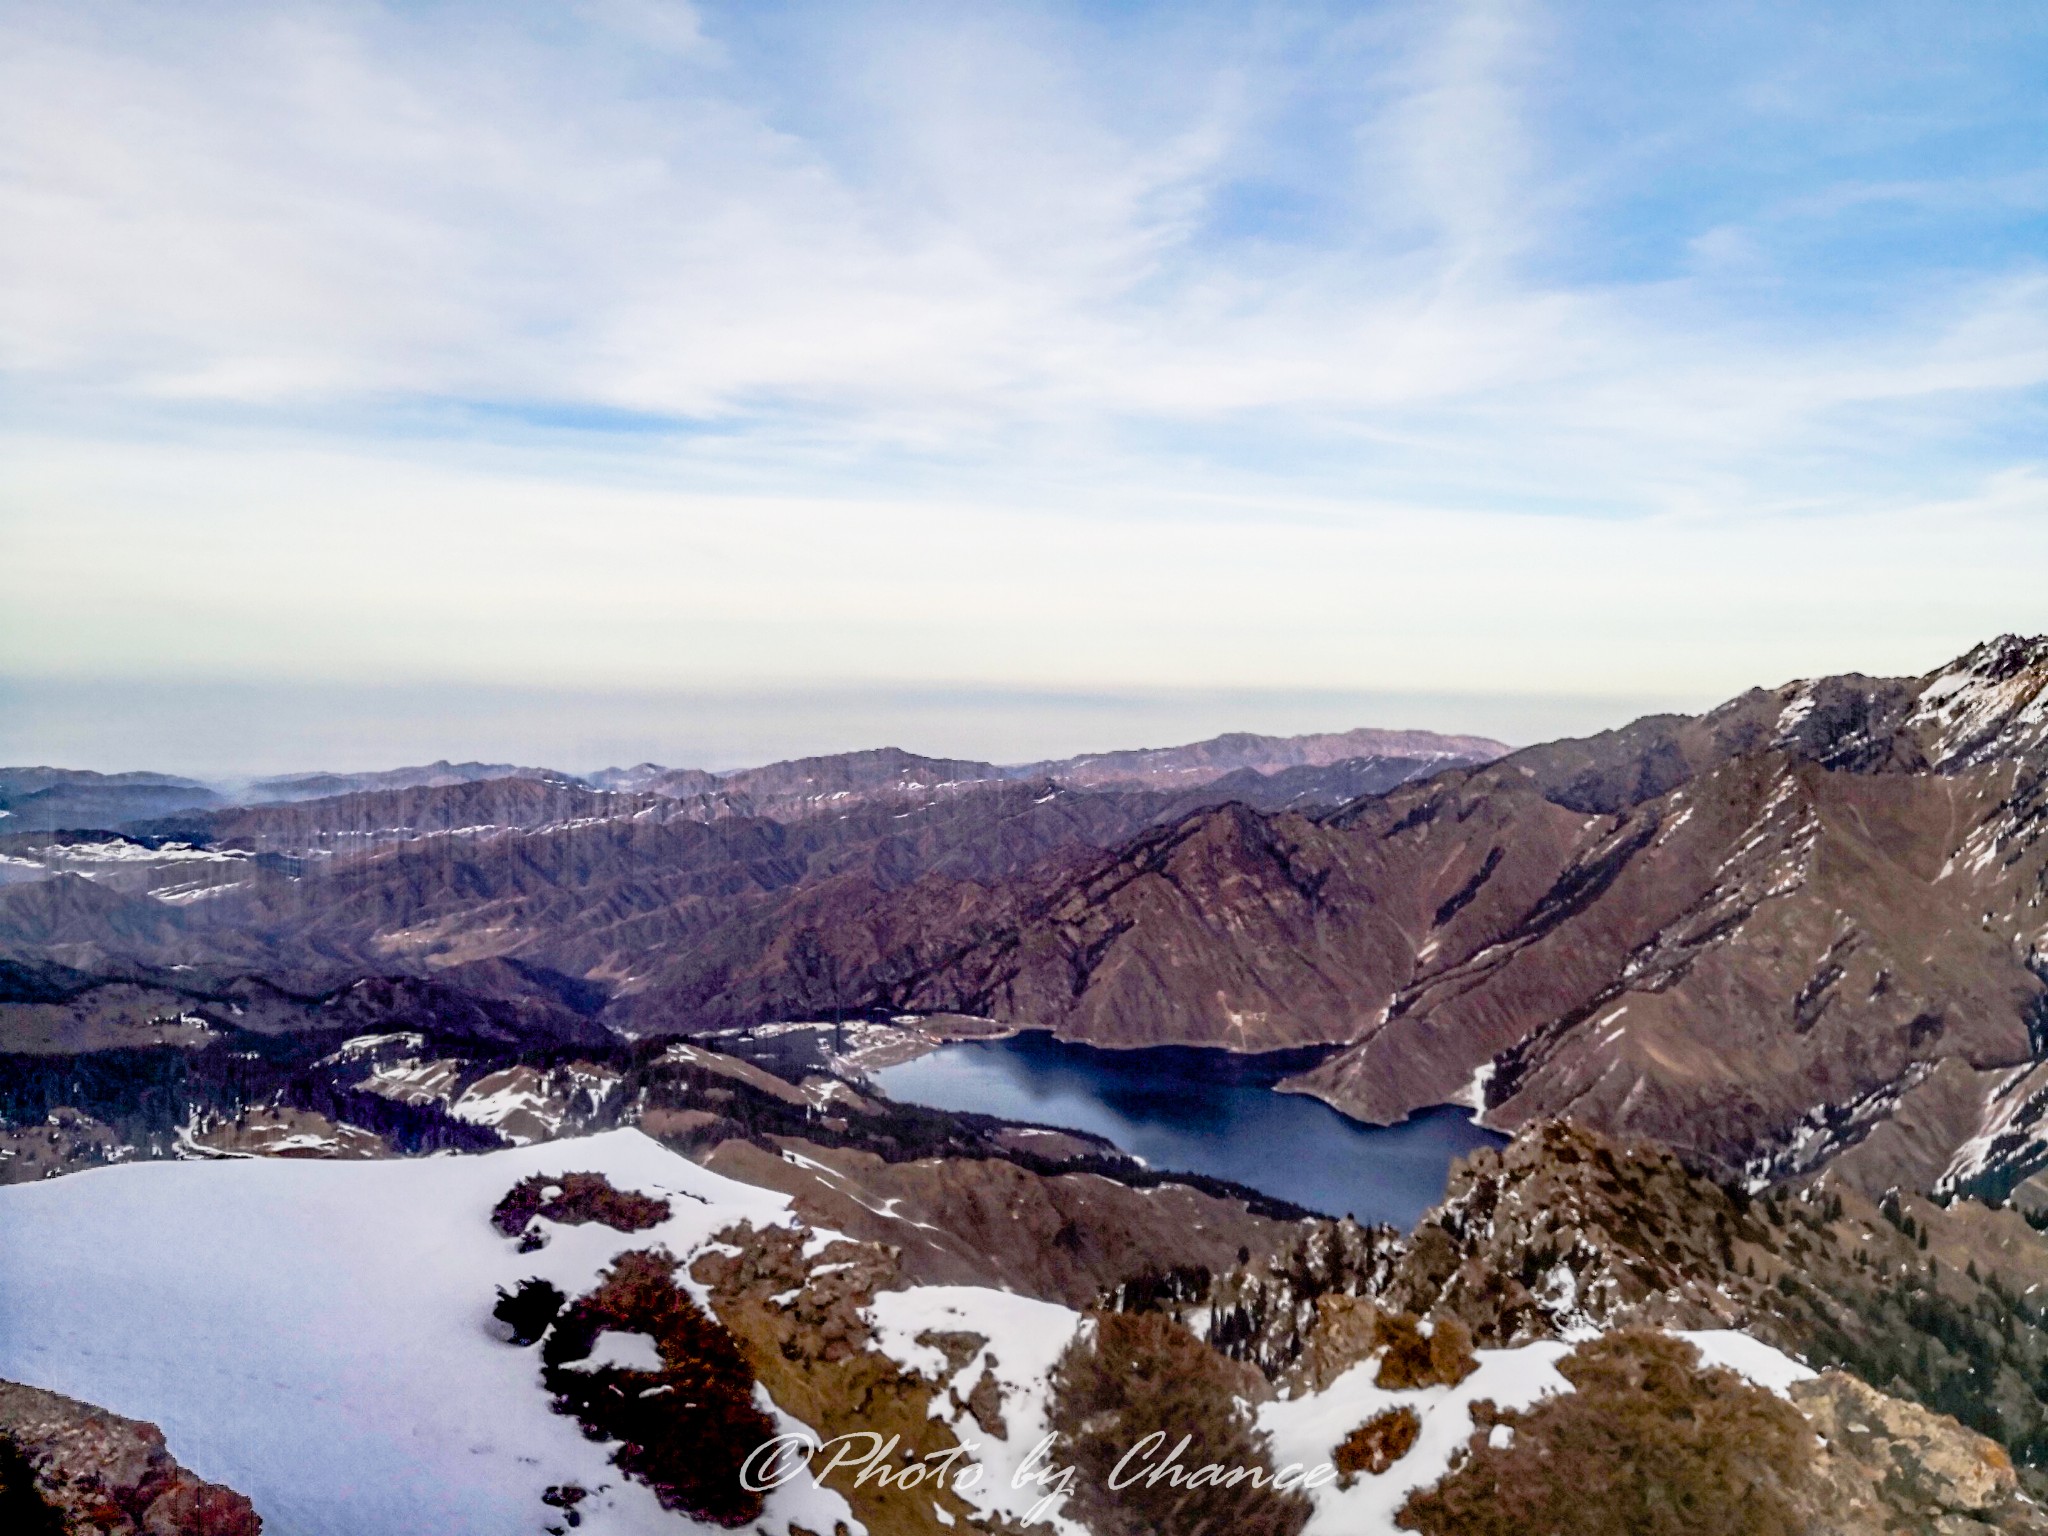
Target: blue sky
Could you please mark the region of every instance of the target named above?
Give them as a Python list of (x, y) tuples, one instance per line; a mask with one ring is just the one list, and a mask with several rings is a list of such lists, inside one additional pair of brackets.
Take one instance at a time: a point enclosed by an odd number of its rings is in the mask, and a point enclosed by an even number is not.
[[(2047, 629), (2048, 14), (2032, 5), (730, 5), (593, 0), (580, 5), (0, 5), (0, 552), (13, 575), (0, 616), (0, 754), (253, 769), (349, 750), (306, 722), (352, 711), (363, 761), (445, 750), (589, 764), (585, 753), (709, 760), (873, 743), (1030, 756), (1224, 728), (1428, 724), (1530, 738), (1824, 671), (1921, 672), (1991, 632)], [(594, 715), (490, 700), (616, 697), (613, 726)]]

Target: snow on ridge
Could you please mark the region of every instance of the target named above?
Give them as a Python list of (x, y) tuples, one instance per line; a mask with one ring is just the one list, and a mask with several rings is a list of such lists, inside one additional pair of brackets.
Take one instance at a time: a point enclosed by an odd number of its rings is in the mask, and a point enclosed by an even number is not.
[(1977, 647), (1923, 686), (1905, 725), (1932, 735), (1930, 755), (1940, 768), (1966, 767), (1997, 757), (2015, 756), (2048, 743), (2048, 638), (2025, 639), (2007, 635)]
[[(621, 1251), (662, 1245), (685, 1261), (679, 1280), (707, 1303), (687, 1264), (733, 1224), (801, 1227), (788, 1196), (709, 1172), (631, 1128), (480, 1155), (346, 1163), (268, 1160), (125, 1164), (0, 1191), (0, 1373), (159, 1423), (186, 1464), (246, 1492), (275, 1530), (298, 1536), (494, 1536), (542, 1528), (541, 1491), (563, 1481), (603, 1490), (580, 1508), (590, 1536), (709, 1532), (659, 1508), (648, 1489), (623, 1479), (571, 1419), (551, 1413), (534, 1351), (506, 1346), (489, 1315), (497, 1290), (534, 1275), (576, 1295)], [(878, 1293), (866, 1309), (879, 1352), (938, 1383), (931, 1410), (978, 1452), (984, 1474), (962, 1494), (986, 1514), (1024, 1515), (1047, 1491), (1012, 1476), (1048, 1430), (1050, 1372), (1082, 1322), (1069, 1307), (978, 1286), (936, 1286)], [(1482, 1396), (1515, 1408), (1569, 1387), (1556, 1368), (1571, 1341), (1478, 1352), (1479, 1372), (1460, 1385), (1390, 1393), (1372, 1385), (1377, 1359), (1359, 1362), (1324, 1391), (1259, 1407), (1277, 1466), (1327, 1462), (1343, 1437), (1380, 1409), (1404, 1402), (1424, 1421), (1418, 1446), (1385, 1475), (1313, 1490), (1316, 1512), (1304, 1536), (1393, 1536), (1392, 1516), (1413, 1489), (1438, 1480), (1472, 1431), (1470, 1404)], [(542, 1222), (546, 1246), (522, 1254), (489, 1224), (490, 1208), (523, 1177), (602, 1172), (619, 1188), (670, 1196), (670, 1219), (641, 1234)], [(1811, 1371), (1747, 1335), (1711, 1330), (1683, 1334), (1706, 1358), (1780, 1394)], [(842, 1499), (800, 1478), (773, 1493), (761, 1529), (861, 1530)], [(1006, 1436), (996, 1440), (962, 1406), (987, 1375), (999, 1392)], [(592, 1361), (647, 1365), (646, 1336), (611, 1331)], [(976, 1333), (987, 1341), (956, 1370), (921, 1334)], [(817, 1258), (839, 1235), (811, 1229), (803, 1252)], [(1055, 1510), (1048, 1536), (1087, 1536)], [(797, 1423), (766, 1402), (785, 1430)]]
[(1810, 682), (1803, 682), (1796, 686), (1791, 698), (1781, 711), (1775, 725), (1777, 744), (1783, 744), (1791, 739), (1798, 726), (1812, 714), (1818, 703), (1817, 697)]
[(2044, 1083), (2041, 1064), (2027, 1063), (2012, 1069), (1988, 1091), (1977, 1131), (1959, 1145), (1932, 1188), (1939, 1195), (1956, 1194), (1995, 1169), (2034, 1161), (2048, 1144), (2048, 1083)]
[(439, 1104), (452, 1119), (491, 1128), (516, 1146), (556, 1137), (579, 1110), (594, 1114), (622, 1079), (617, 1071), (588, 1063), (573, 1063), (547, 1070), (520, 1064), (490, 1072), (460, 1087), (465, 1065), (455, 1057), (424, 1060), (414, 1055), (375, 1061), (377, 1051), (393, 1045), (418, 1050), (425, 1042), (417, 1033), (354, 1037), (328, 1060), (372, 1057), (371, 1073), (355, 1086), (401, 1103)]
[[(663, 1245), (686, 1261), (731, 1224), (794, 1225), (788, 1197), (713, 1174), (632, 1129), (479, 1155), (351, 1162), (262, 1159), (124, 1164), (0, 1189), (0, 1374), (158, 1423), (185, 1465), (247, 1493), (272, 1530), (297, 1536), (496, 1536), (540, 1530), (555, 1515), (539, 1502), (548, 1485), (572, 1481), (602, 1491), (580, 1507), (589, 1536), (708, 1536), (711, 1529), (662, 1510), (646, 1486), (624, 1479), (570, 1418), (552, 1413), (535, 1351), (505, 1345), (490, 1315), (497, 1289), (534, 1275), (579, 1293), (619, 1251)], [(547, 1246), (523, 1255), (489, 1223), (495, 1201), (527, 1175), (601, 1171), (619, 1187), (672, 1196), (670, 1220), (642, 1233), (550, 1224)], [(770, 1496), (766, 1529), (858, 1527), (843, 1500), (800, 1479)]]
[(1412, 1449), (1382, 1474), (1359, 1476), (1347, 1490), (1330, 1483), (1309, 1492), (1315, 1510), (1301, 1536), (1396, 1536), (1395, 1515), (1413, 1491), (1440, 1481), (1473, 1432), (1472, 1403), (1489, 1398), (1504, 1409), (1526, 1408), (1543, 1397), (1572, 1389), (1555, 1366), (1574, 1346), (1555, 1340), (1531, 1343), (1515, 1349), (1476, 1351), (1478, 1369), (1458, 1385), (1398, 1391), (1376, 1387), (1377, 1354), (1350, 1367), (1322, 1392), (1261, 1405), (1257, 1425), (1271, 1437), (1273, 1464), (1313, 1466), (1333, 1460), (1336, 1448), (1350, 1432), (1377, 1414), (1404, 1405), (1418, 1414), (1422, 1429)]
[(414, 1032), (361, 1034), (346, 1040), (333, 1052), (321, 1059), (318, 1065), (332, 1065), (355, 1060), (370, 1055), (385, 1047), (393, 1047), (413, 1052), (422, 1050), (426, 1043), (424, 1035)]
[(1815, 1369), (1750, 1335), (1731, 1329), (1701, 1330), (1674, 1330), (1672, 1336), (1685, 1340), (1699, 1349), (1704, 1366), (1722, 1366), (1780, 1397), (1787, 1397), (1790, 1386), (1816, 1377)]
[(49, 863), (224, 863), (245, 861), (254, 856), (245, 850), (202, 848), (186, 842), (168, 842), (156, 847), (118, 836), (90, 842), (55, 843), (25, 850)]

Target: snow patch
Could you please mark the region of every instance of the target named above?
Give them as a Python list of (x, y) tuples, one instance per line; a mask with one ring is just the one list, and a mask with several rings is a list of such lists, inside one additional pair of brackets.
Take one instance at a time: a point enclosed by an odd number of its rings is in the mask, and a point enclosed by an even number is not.
[[(632, 1129), (475, 1156), (352, 1162), (256, 1159), (128, 1164), (0, 1190), (0, 1376), (52, 1389), (161, 1426), (187, 1466), (247, 1493), (270, 1529), (296, 1536), (494, 1536), (539, 1531), (553, 1515), (539, 1501), (548, 1486), (572, 1481), (595, 1491), (579, 1508), (591, 1536), (675, 1536), (712, 1530), (662, 1510), (649, 1489), (622, 1476), (570, 1418), (552, 1413), (535, 1352), (505, 1345), (490, 1316), (497, 1292), (532, 1274), (580, 1294), (619, 1251), (662, 1245), (687, 1261), (730, 1224), (793, 1225), (786, 1197), (710, 1173)], [(672, 1217), (651, 1231), (625, 1235), (598, 1224), (554, 1227), (548, 1247), (522, 1255), (490, 1225), (493, 1204), (525, 1176), (600, 1171), (618, 1187), (671, 1197)], [(842, 1499), (801, 1479), (772, 1494), (762, 1526), (779, 1533), (793, 1520), (817, 1532), (854, 1519)]]
[[(959, 1492), (982, 1515), (1020, 1522), (1050, 1491), (1025, 1477), (1022, 1487), (1013, 1486), (1035, 1448), (1049, 1435), (1050, 1375), (1080, 1325), (1080, 1315), (1062, 1305), (978, 1287), (938, 1286), (877, 1294), (866, 1314), (881, 1354), (944, 1385), (933, 1401), (933, 1416), (948, 1422), (984, 1472)], [(962, 1406), (985, 1372), (993, 1376), (1001, 1396), (1000, 1411), (1007, 1434), (1001, 1439), (984, 1432)], [(957, 1371), (949, 1371), (945, 1356), (937, 1348), (916, 1342), (921, 1333), (964, 1333), (980, 1334), (989, 1342)], [(1054, 1507), (1040, 1518), (1061, 1536), (1089, 1536), (1086, 1530)]]
[(1544, 1341), (1509, 1350), (1477, 1351), (1478, 1370), (1455, 1386), (1396, 1392), (1374, 1386), (1378, 1358), (1366, 1360), (1344, 1372), (1323, 1392), (1260, 1406), (1257, 1423), (1271, 1437), (1273, 1465), (1310, 1467), (1334, 1461), (1336, 1448), (1356, 1428), (1381, 1412), (1406, 1405), (1420, 1419), (1420, 1433), (1409, 1453), (1380, 1476), (1360, 1475), (1347, 1490), (1331, 1484), (1309, 1491), (1315, 1510), (1301, 1536), (1396, 1536), (1394, 1517), (1413, 1491), (1440, 1481), (1474, 1432), (1471, 1404), (1489, 1398), (1503, 1408), (1525, 1408), (1548, 1394), (1572, 1390), (1555, 1366), (1572, 1348), (1568, 1343)]

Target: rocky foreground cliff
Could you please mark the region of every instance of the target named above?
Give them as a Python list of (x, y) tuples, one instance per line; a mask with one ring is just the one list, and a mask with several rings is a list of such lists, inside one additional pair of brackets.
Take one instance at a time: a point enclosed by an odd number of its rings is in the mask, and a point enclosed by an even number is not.
[(0, 1524), (13, 1536), (258, 1536), (263, 1524), (246, 1498), (231, 1489), (198, 1477), (177, 1462), (158, 1427), (30, 1386), (0, 1380)]

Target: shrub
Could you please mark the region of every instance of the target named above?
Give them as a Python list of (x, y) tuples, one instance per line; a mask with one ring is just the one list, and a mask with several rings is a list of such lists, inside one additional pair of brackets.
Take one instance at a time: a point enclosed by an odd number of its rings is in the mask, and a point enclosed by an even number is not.
[[(580, 1297), (560, 1315), (542, 1348), (545, 1381), (559, 1411), (573, 1414), (592, 1436), (624, 1442), (612, 1458), (621, 1471), (650, 1485), (664, 1507), (728, 1527), (743, 1525), (760, 1515), (762, 1496), (742, 1488), (738, 1473), (747, 1456), (776, 1431), (754, 1402), (754, 1374), (732, 1335), (674, 1282), (679, 1261), (662, 1249), (620, 1254), (592, 1292)], [(579, 1368), (605, 1330), (646, 1333), (654, 1338), (663, 1364), (659, 1373), (615, 1367)]]
[(1341, 1475), (1340, 1485), (1347, 1488), (1361, 1471), (1377, 1477), (1411, 1451), (1420, 1433), (1420, 1420), (1414, 1410), (1405, 1405), (1379, 1413), (1351, 1432), (1335, 1451), (1333, 1463)]
[(1386, 1390), (1408, 1390), (1434, 1385), (1455, 1385), (1477, 1369), (1469, 1329), (1452, 1317), (1437, 1318), (1429, 1335), (1422, 1334), (1417, 1318), (1404, 1313), (1381, 1313), (1375, 1324), (1375, 1342), (1385, 1350), (1374, 1384)]
[(1171, 1311), (1178, 1306), (1199, 1305), (1207, 1301), (1212, 1287), (1212, 1273), (1205, 1265), (1177, 1265), (1165, 1270), (1153, 1264), (1123, 1281), (1110, 1292), (1109, 1305), (1115, 1310), (1132, 1312)]
[(1807, 1474), (1813, 1434), (1795, 1408), (1722, 1368), (1700, 1369), (1698, 1351), (1683, 1341), (1650, 1331), (1625, 1331), (1585, 1344), (1558, 1365), (1577, 1390), (1545, 1399), (1529, 1410), (1501, 1413), (1475, 1404), (1476, 1431), (1465, 1460), (1436, 1487), (1413, 1493), (1397, 1518), (1401, 1526), (1433, 1536), (1796, 1536), (1804, 1527), (1786, 1491)]
[(507, 1237), (519, 1236), (537, 1215), (562, 1224), (599, 1223), (626, 1234), (646, 1230), (668, 1219), (672, 1209), (665, 1199), (616, 1189), (602, 1173), (576, 1172), (554, 1177), (536, 1174), (519, 1183), (499, 1201), (492, 1214), (493, 1225)]
[(524, 1347), (535, 1343), (553, 1322), (568, 1298), (553, 1284), (538, 1278), (523, 1280), (515, 1292), (507, 1292), (501, 1286), (493, 1315), (511, 1329), (510, 1343)]
[[(1052, 1426), (1062, 1438), (1058, 1459), (1076, 1470), (1074, 1496), (1066, 1510), (1098, 1536), (1196, 1536), (1200, 1532), (1233, 1536), (1297, 1536), (1311, 1510), (1303, 1495), (1257, 1486), (1250, 1474), (1272, 1472), (1265, 1442), (1239, 1401), (1263, 1388), (1255, 1371), (1221, 1356), (1161, 1312), (1097, 1314), (1069, 1348), (1054, 1372)], [(1110, 1488), (1117, 1463), (1154, 1433), (1161, 1437), (1123, 1473), (1161, 1468), (1184, 1435), (1189, 1443), (1173, 1462), (1181, 1473)], [(1189, 1488), (1185, 1480), (1210, 1465), (1246, 1471), (1233, 1481)]]

